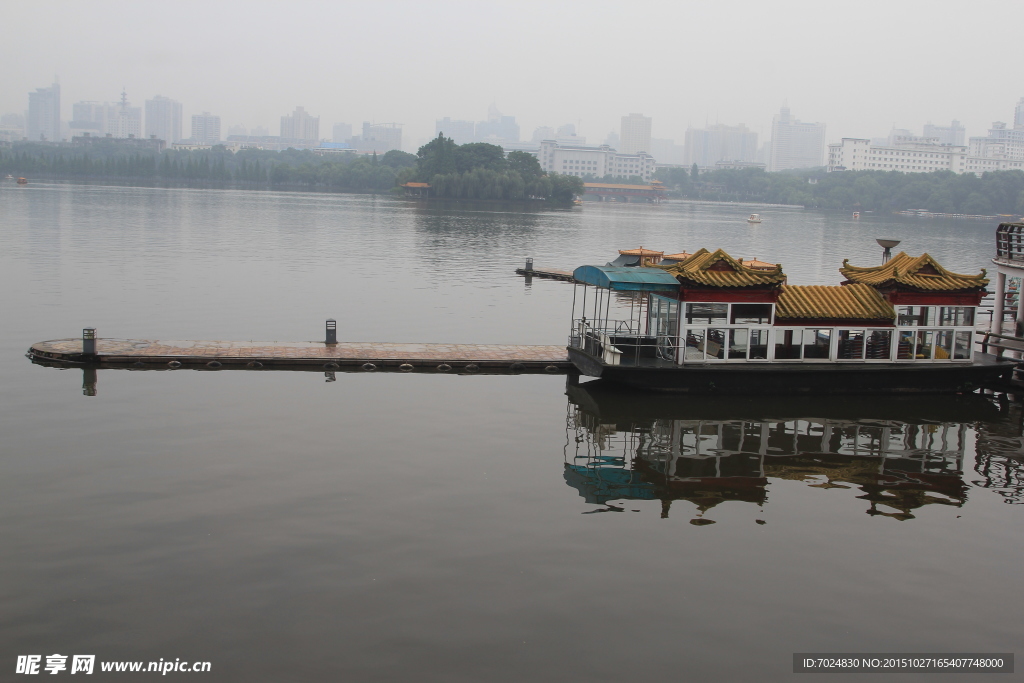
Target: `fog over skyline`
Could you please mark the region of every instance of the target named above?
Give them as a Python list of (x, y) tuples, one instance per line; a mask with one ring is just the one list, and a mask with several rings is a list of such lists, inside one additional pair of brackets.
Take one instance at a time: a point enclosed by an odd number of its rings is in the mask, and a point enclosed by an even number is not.
[(263, 126), (276, 136), (281, 118), (299, 105), (320, 119), (320, 137), (329, 138), (333, 123), (402, 122), (405, 149), (433, 136), (436, 118), (485, 120), (490, 103), (517, 119), (523, 139), (529, 139), (535, 127), (574, 123), (593, 145), (619, 129), (619, 117), (637, 111), (653, 118), (653, 137), (682, 141), (688, 126), (744, 123), (767, 142), (772, 118), (786, 101), (797, 119), (827, 124), (826, 142), (846, 137), (882, 137), (894, 126), (920, 133), (922, 124), (961, 121), (969, 135), (983, 135), (993, 121), (1012, 121), (1013, 107), (1024, 94), (1024, 82), (1014, 50), (1024, 15), (1024, 2), (724, 2), (720, 3), (574, 2), (496, 4), (477, 2), (272, 3), (248, 2), (105, 3), (101, 6), (46, 2), (5, 4), (0, 113), (26, 111), (29, 91), (50, 85), (59, 76), (63, 119), (70, 119), (72, 103), (84, 100), (117, 101), (124, 86), (134, 107), (159, 94), (183, 103), (186, 131), (190, 115), (206, 111), (221, 116), (224, 134), (231, 125)]

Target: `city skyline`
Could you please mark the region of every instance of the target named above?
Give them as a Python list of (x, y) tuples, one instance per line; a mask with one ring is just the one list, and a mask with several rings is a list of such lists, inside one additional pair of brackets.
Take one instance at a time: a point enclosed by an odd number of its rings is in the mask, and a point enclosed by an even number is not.
[[(946, 29), (945, 13), (930, 7), (866, 2), (856, 6), (866, 33), (886, 50), (844, 50), (836, 47), (833, 16), (813, 4), (789, 2), (778, 8), (743, 2), (713, 7), (675, 7), (652, 3), (630, 5), (629, 14), (658, 19), (644, 24), (644, 50), (623, 61), (576, 49), (562, 33), (613, 46), (622, 28), (622, 9), (609, 4), (552, 3), (542, 13), (505, 11), (485, 4), (451, 3), (428, 6), (401, 3), (308, 5), (319, 20), (301, 31), (279, 33), (273, 50), (255, 50), (259, 28), (275, 22), (276, 4), (204, 4), (204, 21), (182, 33), (160, 28), (165, 17), (155, 8), (114, 3), (116, 21), (87, 15), (73, 22), (51, 22), (53, 4), (10, 6), (4, 18), (24, 29), (13, 32), (4, 48), (14, 66), (0, 74), (0, 112), (24, 113), (25, 93), (47, 85), (59, 73), (64, 119), (70, 102), (113, 99), (123, 86), (137, 103), (161, 94), (184, 104), (186, 117), (210, 110), (228, 124), (277, 130), (280, 116), (299, 103), (320, 116), (325, 133), (334, 123), (403, 122), (406, 149), (432, 137), (437, 119), (483, 120), (488, 102), (516, 117), (525, 139), (535, 127), (575, 122), (578, 134), (595, 142), (618, 130), (620, 117), (638, 111), (653, 119), (652, 137), (683, 141), (686, 130), (717, 122), (734, 125), (742, 121), (765, 141), (774, 115), (785, 101), (803, 120), (826, 122), (831, 142), (842, 136), (882, 137), (892, 128), (917, 127), (928, 121), (960, 121), (971, 136), (983, 133), (995, 119), (1010, 122), (1020, 92), (1008, 92), (1005, 75), (977, 50), (961, 54), (885, 37), (902, 25), (914, 25), (921, 36)], [(1001, 22), (991, 28), (993, 42), (1013, 38), (1014, 16), (1024, 17), (1024, 9), (1000, 5)], [(745, 50), (706, 32), (704, 26), (728, 26), (731, 34), (752, 36)], [(956, 8), (959, 21), (983, 21), (991, 2)], [(385, 39), (377, 33), (338, 29), (380, 24), (390, 27)], [(303, 55), (301, 69), (281, 54)], [(593, 60), (604, 63), (599, 71), (586, 68)], [(533, 55), (523, 46), (545, 45)]]

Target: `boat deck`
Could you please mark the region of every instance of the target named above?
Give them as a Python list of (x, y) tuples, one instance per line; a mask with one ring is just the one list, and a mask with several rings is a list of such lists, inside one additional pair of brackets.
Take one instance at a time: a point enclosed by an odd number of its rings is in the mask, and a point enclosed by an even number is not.
[(84, 356), (82, 338), (70, 338), (40, 342), (32, 345), (27, 354), (34, 359), (61, 362), (136, 366), (177, 364), (195, 367), (224, 365), (259, 367), (314, 366), (331, 367), (372, 365), (381, 369), (392, 367), (469, 371), (489, 369), (538, 370), (549, 372), (564, 372), (573, 368), (564, 346), (538, 345), (430, 344), (409, 343), (303, 342), (169, 341), (97, 338), (95, 356)]

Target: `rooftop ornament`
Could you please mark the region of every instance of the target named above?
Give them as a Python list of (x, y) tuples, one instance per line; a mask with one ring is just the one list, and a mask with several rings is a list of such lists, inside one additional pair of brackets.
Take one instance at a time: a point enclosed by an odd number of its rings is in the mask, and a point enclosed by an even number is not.
[(877, 244), (883, 248), (883, 263), (888, 262), (891, 258), (891, 249), (894, 248), (900, 244), (901, 240), (898, 240), (890, 238), (876, 238)]

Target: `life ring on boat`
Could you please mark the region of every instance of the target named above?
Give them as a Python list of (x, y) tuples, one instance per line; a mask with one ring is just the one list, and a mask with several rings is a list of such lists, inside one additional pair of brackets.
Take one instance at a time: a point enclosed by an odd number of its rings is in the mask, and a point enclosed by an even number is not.
[(367, 362), (362, 365), (361, 368), (362, 370), (370, 372), (374, 371), (378, 368), (375, 364)]
[(523, 363), (519, 362), (513, 362), (509, 368), (510, 372), (514, 374), (518, 374), (524, 371), (526, 367)]
[(443, 364), (438, 365), (436, 369), (440, 372), (448, 372), (453, 369), (452, 368), (451, 366), (445, 363), (441, 363)]
[(414, 366), (408, 363), (404, 363), (399, 366), (399, 369), (403, 372), (411, 372), (414, 370)]
[(167, 363), (168, 367), (172, 369), (177, 369), (183, 366), (181, 362), (176, 360), (173, 360)]
[(214, 360), (214, 361), (207, 362), (206, 367), (211, 368), (220, 368), (222, 365), (222, 363), (218, 361)]
[(549, 373), (555, 373), (559, 371), (558, 367), (553, 365), (549, 365), (545, 367), (545, 371)]
[(246, 367), (252, 369), (258, 369), (263, 367), (262, 363), (258, 361), (249, 361), (251, 362), (247, 363)]
[(475, 373), (479, 371), (480, 367), (476, 364), (471, 363), (465, 366), (464, 370), (469, 373)]

